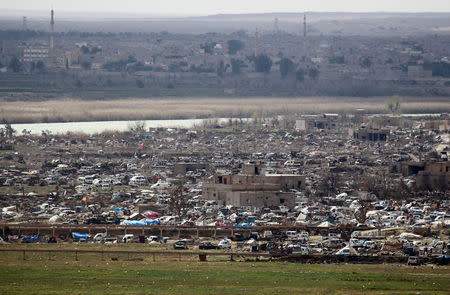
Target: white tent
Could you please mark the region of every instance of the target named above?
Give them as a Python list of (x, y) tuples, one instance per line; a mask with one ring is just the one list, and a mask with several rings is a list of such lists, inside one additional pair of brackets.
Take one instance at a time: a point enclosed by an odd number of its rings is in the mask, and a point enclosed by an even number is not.
[(400, 239), (413, 240), (422, 239), (423, 237), (419, 235), (411, 233), (405, 232), (401, 234), (397, 237)]
[(296, 219), (296, 221), (306, 221), (307, 217), (307, 215), (302, 213), (300, 213)]
[(332, 225), (330, 222), (326, 221), (325, 221), (321, 223), (317, 226), (319, 227), (328, 228), (326, 227), (331, 227)]
[(352, 247), (349, 245), (347, 246), (346, 246), (341, 249), (337, 252), (336, 251), (336, 255), (358, 255), (357, 251)]
[(52, 216), (50, 219), (49, 217), (49, 222), (52, 223), (59, 223), (63, 221), (63, 220), (60, 216), (56, 215)]

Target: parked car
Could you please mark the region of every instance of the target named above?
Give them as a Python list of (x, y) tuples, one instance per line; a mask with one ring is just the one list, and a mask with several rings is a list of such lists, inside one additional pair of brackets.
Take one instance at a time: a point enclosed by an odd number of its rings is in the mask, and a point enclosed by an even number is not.
[(224, 239), (220, 241), (218, 245), (219, 249), (231, 249), (232, 245), (231, 246), (231, 241), (228, 239), (224, 238)]
[(273, 236), (273, 235), (272, 231), (268, 230), (270, 231), (264, 231), (263, 236), (263, 238), (268, 239), (272, 238)]
[(142, 186), (147, 184), (147, 181), (144, 176), (136, 175), (138, 176), (134, 176), (130, 179), (129, 184), (131, 186)]
[(215, 249), (219, 249), (219, 247), (217, 243), (213, 242), (202, 242), (201, 244), (200, 242), (199, 249), (204, 250)]
[(104, 243), (107, 244), (117, 244), (118, 242), (117, 238), (115, 237), (107, 237), (104, 239)]
[(410, 256), (408, 259), (407, 264), (410, 265), (420, 265), (420, 261), (418, 257), (416, 256)]
[(102, 242), (105, 238), (106, 237), (106, 233), (98, 233), (93, 237), (93, 241), (96, 242)]
[(159, 238), (160, 237), (156, 236), (152, 235), (154, 236), (149, 236), (147, 239), (147, 240), (149, 243), (154, 242), (159, 242)]
[(179, 240), (181, 241), (178, 241), (173, 244), (173, 248), (176, 250), (186, 250), (188, 249), (187, 242), (185, 241)]
[(134, 235), (132, 234), (126, 234), (122, 239), (123, 243), (128, 243), (133, 242), (134, 238)]

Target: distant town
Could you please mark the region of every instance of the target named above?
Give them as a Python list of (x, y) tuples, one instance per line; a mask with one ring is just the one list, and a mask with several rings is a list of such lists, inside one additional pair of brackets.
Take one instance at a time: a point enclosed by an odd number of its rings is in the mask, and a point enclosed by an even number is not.
[[(57, 18), (52, 10), (48, 15), (48, 29), (34, 31), (24, 16), (21, 29), (7, 29), (0, 31), (0, 81), (3, 85), (2, 96), (11, 98), (46, 98), (56, 97), (69, 93), (76, 96), (87, 96), (95, 98), (95, 93), (101, 90), (104, 97), (128, 94), (139, 96), (189, 95), (212, 96), (297, 96), (312, 95), (335, 96), (378, 96), (382, 95), (445, 96), (450, 95), (450, 36), (445, 30), (416, 34), (392, 35), (393, 28), (383, 28), (390, 33), (370, 35), (332, 34), (319, 34), (314, 24), (310, 24), (306, 13), (298, 20), (298, 33), (282, 30), (281, 20), (274, 18), (272, 28), (241, 30), (227, 32), (194, 34), (190, 33), (152, 32), (108, 32), (101, 28), (96, 32), (85, 32), (74, 30), (59, 31)], [(376, 30), (382, 31), (382, 23)]]

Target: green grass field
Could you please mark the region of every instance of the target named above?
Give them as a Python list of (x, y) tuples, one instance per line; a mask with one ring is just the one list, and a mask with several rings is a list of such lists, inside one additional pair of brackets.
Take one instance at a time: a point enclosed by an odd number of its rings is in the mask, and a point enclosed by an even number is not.
[[(27, 254), (25, 261), (21, 253), (0, 252), (0, 294), (157, 294), (332, 294), (450, 294), (450, 272), (447, 267), (433, 267), (429, 266), (411, 267), (400, 265), (311, 265), (275, 262), (259, 262), (254, 260), (229, 262), (225, 257), (212, 259), (208, 262), (198, 262), (198, 257), (193, 256), (179, 257), (158, 257), (154, 263), (152, 257), (119, 255), (112, 254), (102, 257), (98, 254), (80, 254), (76, 262), (72, 254), (62, 253), (51, 255), (44, 253)], [(67, 247), (72, 249), (75, 244)], [(123, 248), (117, 244), (117, 249)]]

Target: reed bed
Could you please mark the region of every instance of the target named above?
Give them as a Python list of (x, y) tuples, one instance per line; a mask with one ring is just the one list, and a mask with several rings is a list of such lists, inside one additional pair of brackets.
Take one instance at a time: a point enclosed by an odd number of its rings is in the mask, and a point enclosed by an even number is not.
[[(0, 119), (13, 123), (64, 122), (90, 121), (127, 120), (187, 119), (196, 118), (237, 117), (251, 117), (254, 113), (264, 111), (266, 116), (282, 114), (307, 113), (352, 113), (359, 109), (364, 109), (368, 113), (387, 113), (386, 98), (380, 97), (369, 98), (323, 97), (303, 97), (301, 98), (163, 98), (128, 98), (112, 100), (96, 100), (62, 99), (42, 101), (16, 101), (12, 102), (0, 101)], [(401, 111), (405, 113), (435, 113), (450, 112), (450, 99), (435, 97), (430, 98), (416, 97), (402, 98)]]

